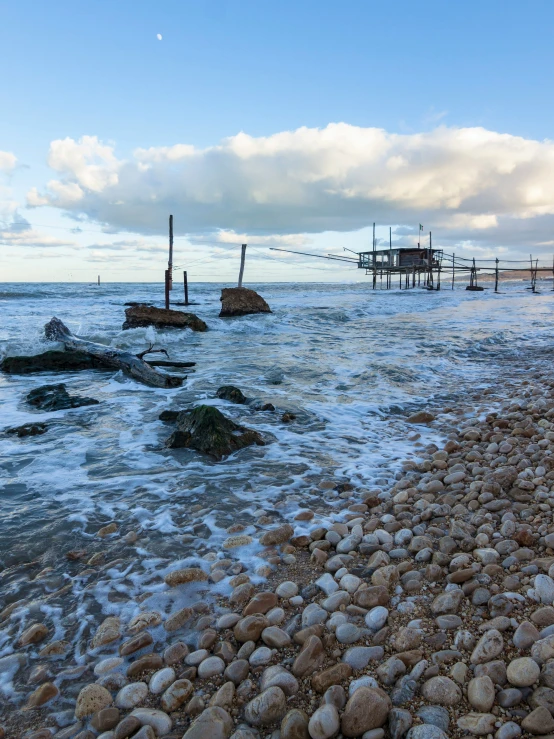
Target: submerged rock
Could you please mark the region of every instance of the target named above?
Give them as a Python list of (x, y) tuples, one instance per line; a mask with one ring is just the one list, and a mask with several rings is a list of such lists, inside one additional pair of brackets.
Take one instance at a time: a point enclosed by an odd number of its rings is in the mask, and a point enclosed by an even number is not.
[(98, 404), (98, 400), (92, 398), (79, 396), (70, 396), (64, 383), (56, 385), (47, 385), (36, 388), (29, 393), (26, 397), (28, 403), (39, 410), (46, 411), (53, 411), (91, 405)]
[(216, 392), (216, 396), (221, 399), (224, 399), (237, 404), (243, 404), (247, 403), (247, 399), (239, 388), (231, 385), (227, 385), (219, 388)]
[(192, 313), (188, 313), (141, 304), (137, 304), (131, 306), (125, 310), (126, 319), (122, 326), (123, 330), (140, 327), (154, 326), (161, 328), (171, 327), (178, 328), (189, 328), (195, 331), (203, 332), (207, 330), (207, 326), (205, 322)]
[(28, 374), (40, 372), (67, 371), (72, 371), (92, 369), (106, 369), (105, 365), (98, 359), (83, 352), (75, 351), (52, 350), (37, 355), (27, 356), (15, 356), (5, 357), (0, 363), (0, 370), (10, 374)]
[(221, 296), (222, 307), (219, 316), (224, 317), (240, 316), (244, 315), (262, 313), (271, 313), (271, 310), (266, 302), (258, 293), (253, 290), (241, 287), (235, 288), (223, 288)]
[(167, 446), (171, 448), (192, 448), (209, 455), (219, 460), (237, 450), (254, 444), (262, 446), (266, 444), (258, 432), (246, 428), (235, 423), (224, 415), (215, 407), (204, 405), (200, 405), (190, 411), (182, 411), (177, 418), (177, 429), (168, 439)]
[(20, 438), (44, 434), (48, 428), (46, 423), (38, 422), (40, 423), (27, 423), (20, 426), (6, 429), (6, 433), (12, 435), (16, 435)]

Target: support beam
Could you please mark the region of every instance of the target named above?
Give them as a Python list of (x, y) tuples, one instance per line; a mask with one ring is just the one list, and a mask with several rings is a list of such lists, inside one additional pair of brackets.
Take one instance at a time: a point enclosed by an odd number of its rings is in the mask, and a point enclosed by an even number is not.
[(247, 244), (242, 244), (241, 251), (241, 258), (239, 275), (238, 282), (238, 287), (241, 288), (242, 286), (244, 270), (246, 250)]

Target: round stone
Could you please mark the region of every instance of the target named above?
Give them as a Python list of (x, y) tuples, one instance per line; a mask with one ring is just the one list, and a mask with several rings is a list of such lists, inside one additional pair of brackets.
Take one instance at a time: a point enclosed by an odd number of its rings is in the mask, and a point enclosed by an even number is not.
[(532, 685), (539, 679), (540, 671), (539, 665), (532, 659), (528, 657), (522, 657), (511, 661), (507, 668), (507, 678), (511, 685), (518, 687), (528, 687)]
[(429, 703), (447, 706), (453, 706), (459, 703), (463, 697), (460, 689), (453, 680), (444, 676), (438, 676), (430, 679), (425, 682), (422, 687), (422, 692), (423, 696)]
[(283, 718), (286, 712), (287, 706), (285, 694), (281, 688), (274, 686), (265, 690), (250, 701), (245, 708), (245, 717), (249, 724), (256, 726), (263, 726), (271, 724)]
[(330, 704), (325, 704), (316, 710), (310, 719), (308, 728), (311, 739), (329, 739), (338, 733), (340, 726), (339, 714), (335, 706)]
[(279, 584), (276, 589), (276, 593), (279, 597), (284, 599), (288, 599), (297, 595), (299, 591), (298, 585), (291, 581), (286, 581)]
[(137, 708), (130, 714), (139, 720), (143, 726), (149, 726), (153, 729), (156, 736), (160, 737), (170, 732), (173, 724), (172, 719), (164, 712), (156, 709), (146, 708)]
[(213, 677), (213, 676), (223, 674), (225, 667), (225, 663), (220, 657), (212, 656), (202, 661), (198, 667), (198, 677), (202, 679)]
[(382, 606), (376, 606), (367, 613), (365, 617), (365, 622), (368, 627), (374, 631), (377, 631), (384, 626), (388, 618), (389, 613), (388, 609)]
[(471, 706), (479, 712), (486, 713), (492, 708), (495, 698), (495, 691), (494, 684), (489, 676), (485, 675), (471, 679), (468, 686), (468, 700)]
[(172, 683), (163, 694), (160, 701), (161, 708), (168, 713), (175, 711), (184, 703), (189, 699), (193, 692), (193, 687), (191, 682), (187, 679), (179, 679)]
[(150, 679), (149, 684), (149, 689), (151, 693), (157, 695), (163, 693), (176, 679), (176, 674), (173, 668), (169, 667), (166, 667), (154, 673)]
[(135, 682), (125, 686), (117, 693), (115, 700), (115, 705), (119, 708), (128, 709), (133, 708), (143, 702), (148, 697), (148, 686), (143, 682)]
[(105, 688), (96, 684), (91, 684), (84, 687), (78, 695), (75, 710), (75, 716), (79, 719), (83, 718), (99, 711), (108, 706), (112, 703), (112, 694)]

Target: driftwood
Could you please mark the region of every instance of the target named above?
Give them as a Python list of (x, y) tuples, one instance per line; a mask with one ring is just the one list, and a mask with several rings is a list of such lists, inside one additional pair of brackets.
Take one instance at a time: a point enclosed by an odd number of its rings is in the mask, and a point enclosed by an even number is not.
[(158, 349), (154, 349), (152, 343), (150, 343), (149, 348), (140, 353), (136, 355), (139, 359), (143, 359), (145, 355), (149, 354), (150, 353), (161, 353), (165, 354), (165, 356), (169, 358), (169, 355), (166, 349), (162, 348)]
[(197, 364), (195, 362), (187, 361), (181, 361), (177, 360), (173, 361), (169, 360), (146, 360), (149, 365), (153, 367), (165, 367), (184, 368), (188, 368), (193, 367)]
[(73, 335), (60, 319), (53, 317), (45, 326), (45, 335), (48, 340), (62, 342), (66, 350), (82, 352), (100, 360), (104, 366), (120, 370), (134, 379), (154, 387), (170, 388), (182, 386), (182, 378), (167, 375), (157, 371), (146, 362), (129, 352), (87, 341)]

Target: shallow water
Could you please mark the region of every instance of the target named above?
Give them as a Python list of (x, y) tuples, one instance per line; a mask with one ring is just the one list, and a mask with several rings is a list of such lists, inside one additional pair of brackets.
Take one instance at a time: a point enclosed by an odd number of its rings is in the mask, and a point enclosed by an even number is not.
[[(471, 388), (486, 388), (500, 377), (517, 353), (532, 362), (550, 360), (554, 292), (531, 295), (522, 282), (504, 286), (502, 295), (468, 293), (460, 287), (453, 291), (371, 291), (369, 282), (347, 285), (299, 284), (253, 285), (270, 303), (273, 314), (230, 319), (218, 319), (220, 284), (192, 284), (190, 297), (200, 303), (190, 308), (208, 323), (208, 333), (147, 329), (121, 330), (126, 300), (161, 303), (162, 286), (149, 284), (78, 285), (72, 284), (0, 285), (0, 355), (36, 353), (50, 347), (42, 339), (43, 325), (55, 314), (75, 333), (94, 341), (139, 351), (152, 342), (169, 350), (171, 358), (197, 362), (180, 390), (148, 389), (120, 374), (93, 371), (0, 377), (1, 429), (35, 420), (48, 421), (46, 434), (25, 439), (0, 436), (0, 568), (5, 567), (0, 604), (28, 596), (29, 585), (26, 574), (11, 575), (11, 567), (40, 558), (40, 567), (52, 565), (52, 582), (40, 586), (45, 593), (70, 580), (59, 557), (69, 549), (86, 547), (99, 527), (115, 519), (122, 530), (135, 529), (140, 535), (132, 565), (109, 573), (92, 591), (97, 610), (119, 612), (114, 590), (124, 597), (161, 588), (148, 585), (175, 560), (191, 561), (220, 547), (231, 524), (242, 523), (253, 534), (262, 511), (276, 504), (285, 519), (308, 507), (326, 516), (334, 493), (322, 492), (321, 481), (350, 482), (366, 490), (386, 485), (417, 447), (408, 437), (415, 430), (403, 421), (408, 412), (425, 407), (429, 400), (451, 405)], [(173, 429), (157, 419), (163, 408), (184, 408), (199, 402), (212, 403), (236, 420), (263, 433), (268, 445), (243, 450), (218, 463), (188, 450), (167, 450), (163, 444)], [(70, 392), (98, 398), (100, 405), (50, 413), (37, 413), (24, 404), (25, 395), (36, 386), (64, 381)], [(214, 398), (222, 384), (236, 384), (249, 397), (274, 403), (278, 412), (261, 412)], [(75, 613), (83, 617), (89, 612), (85, 597), (74, 581)], [(77, 634), (77, 621), (70, 627), (58, 617), (58, 632)], [(11, 650), (14, 634), (0, 640), (0, 654)], [(287, 425), (279, 420), (283, 411), (293, 411), (297, 420)], [(296, 532), (313, 527), (313, 522), (299, 522)], [(421, 442), (434, 438), (433, 430), (424, 430)], [(174, 544), (184, 534), (191, 534), (189, 543)], [(242, 557), (258, 556), (254, 547)]]

